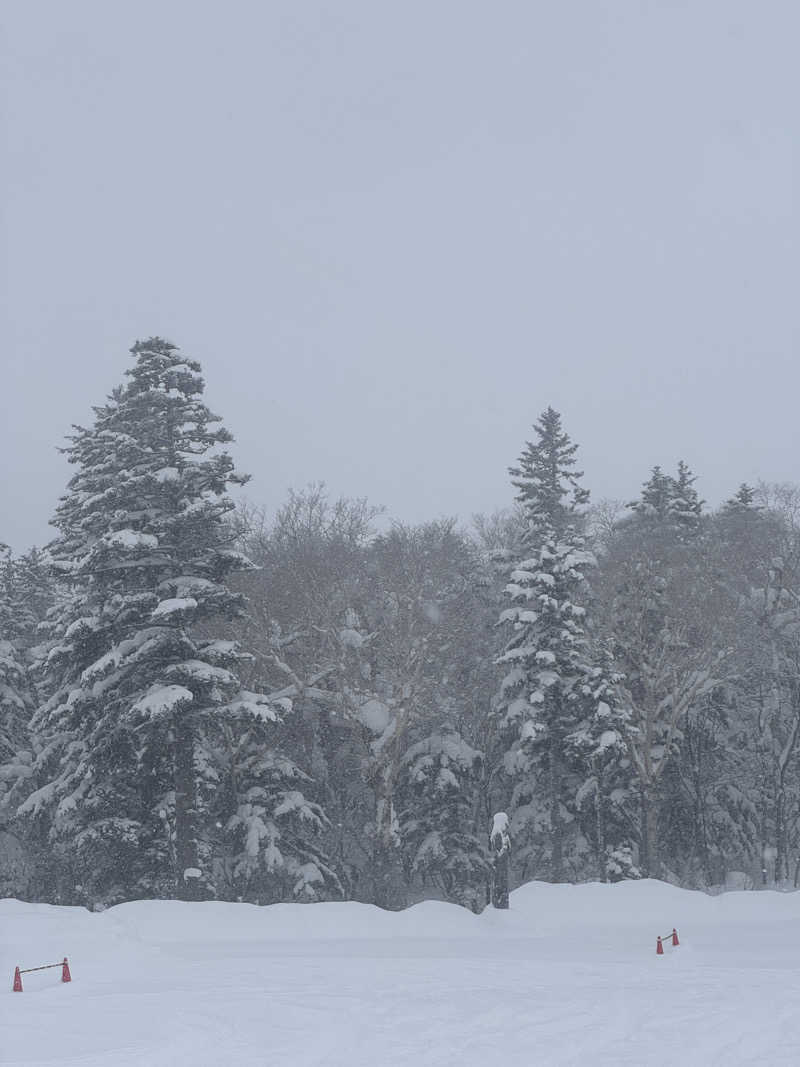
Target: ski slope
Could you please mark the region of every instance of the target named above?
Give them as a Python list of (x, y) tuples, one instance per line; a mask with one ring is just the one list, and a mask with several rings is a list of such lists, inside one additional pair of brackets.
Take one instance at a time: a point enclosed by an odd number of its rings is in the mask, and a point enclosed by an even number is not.
[[(511, 911), (475, 915), (451, 905), (429, 901), (397, 914), (357, 903), (255, 906), (217, 903), (133, 902), (96, 915), (80, 909), (0, 901), (0, 1063), (94, 1067), (262, 1067), (266, 1065), (368, 1067), (423, 1065), (625, 1065), (800, 1064), (800, 894), (731, 893), (716, 898), (651, 881), (604, 885), (556, 886), (533, 882), (512, 893)], [(62, 985), (59, 969), (24, 975), (24, 993), (11, 993), (13, 967), (54, 962), (68, 955), (74, 981)], [(682, 946), (655, 955), (656, 934), (678, 928)]]

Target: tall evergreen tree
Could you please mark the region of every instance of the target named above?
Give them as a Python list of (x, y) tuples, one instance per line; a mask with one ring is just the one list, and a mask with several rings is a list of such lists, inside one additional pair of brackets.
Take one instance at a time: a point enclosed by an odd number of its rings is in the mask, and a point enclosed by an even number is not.
[(48, 812), (55, 845), (81, 867), (81, 877), (67, 870), (66, 884), (80, 880), (84, 894), (109, 901), (136, 895), (171, 895), (194, 900), (214, 892), (200, 822), (205, 799), (213, 792), (214, 768), (209, 765), (204, 738), (210, 726), (222, 719), (276, 720), (278, 713), (265, 697), (242, 690), (236, 670), (242, 656), (234, 642), (215, 637), (214, 626), (243, 612), (243, 597), (228, 588), (228, 576), (249, 564), (231, 545), (229, 486), (243, 482), (223, 446), (233, 439), (202, 401), (204, 386), (198, 362), (183, 358), (175, 346), (157, 337), (133, 346), (134, 366), (126, 372), (128, 379), (96, 413), (91, 428), (76, 427), (65, 453), (77, 469), (53, 519), (60, 534), (49, 548), (54, 567), (69, 592), (53, 623), (53, 637), (41, 670), (50, 695), (35, 723), (45, 743), (37, 768), (40, 785), (23, 807), (28, 813)]
[(538, 439), (534, 442), (527, 442), (516, 467), (509, 468), (512, 484), (519, 490), (517, 499), (524, 507), (528, 523), (557, 532), (575, 523), (578, 508), (588, 503), (590, 492), (579, 484), (584, 472), (573, 469), (576, 465), (575, 455), (578, 448), (562, 428), (561, 415), (549, 406), (539, 418), (534, 427)]
[(506, 766), (516, 780), (512, 803), (518, 839), (520, 821), (526, 821), (534, 827), (534, 838), (542, 840), (552, 880), (561, 881), (566, 875), (568, 826), (575, 827), (575, 797), (581, 778), (570, 756), (569, 737), (587, 723), (587, 708), (597, 687), (585, 625), (587, 590), (586, 572), (595, 562), (578, 531), (580, 507), (588, 501), (589, 492), (580, 486), (581, 472), (574, 470), (576, 447), (562, 428), (560, 415), (549, 407), (536, 423), (536, 442), (528, 442), (517, 467), (509, 469), (527, 518), (522, 558), (513, 565), (505, 593), (511, 604), (499, 618), (511, 633), (497, 662), (505, 671), (495, 709), (510, 745), (506, 755)]

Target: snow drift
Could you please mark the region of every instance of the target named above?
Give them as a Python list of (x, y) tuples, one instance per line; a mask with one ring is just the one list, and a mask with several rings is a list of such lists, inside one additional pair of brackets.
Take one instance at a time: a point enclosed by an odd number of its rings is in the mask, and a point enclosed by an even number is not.
[[(689, 1064), (797, 1064), (800, 1060), (798, 944), (800, 940), (800, 894), (734, 893), (713, 897), (650, 881), (604, 885), (556, 886), (533, 882), (512, 894), (512, 910), (475, 915), (452, 905), (430, 901), (396, 914), (358, 903), (270, 906), (141, 900), (94, 915), (85, 910), (0, 900), (0, 1063), (12, 1065), (70, 1064), (83, 1067), (159, 1067), (280, 1064), (388, 1067), (392, 1065)], [(11, 993), (14, 967), (53, 962), (70, 958), (73, 982), (62, 986), (56, 970), (25, 975), (25, 993)], [(656, 935), (679, 929), (681, 946), (656, 957)]]

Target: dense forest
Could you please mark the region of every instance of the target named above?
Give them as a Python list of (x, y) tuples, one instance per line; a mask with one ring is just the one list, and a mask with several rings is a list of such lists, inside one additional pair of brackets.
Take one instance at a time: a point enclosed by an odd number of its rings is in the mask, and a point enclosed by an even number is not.
[(4, 552), (0, 574), (0, 895), (99, 908), (142, 896), (253, 901), (356, 899), (395, 909), (424, 897), (441, 897), (477, 910), (485, 905), (492, 860), (487, 837), (495, 812), (509, 813), (512, 880), (578, 881), (654, 877), (691, 887), (798, 885), (800, 865), (800, 487), (743, 483), (715, 512), (706, 510), (689, 467), (644, 469), (642, 493), (633, 502), (591, 502), (573, 443), (555, 409), (543, 410), (510, 466), (508, 508), (464, 526), (446, 517), (415, 525), (389, 521), (365, 499), (331, 499), (320, 484), (293, 493), (274, 516), (233, 502), (228, 490), (244, 482), (225, 448), (233, 437), (205, 404), (201, 367), (168, 342), (153, 338), (133, 345), (132, 363), (89, 427), (74, 427), (64, 451), (74, 471), (52, 520), (57, 535), (49, 545), (20, 555)]

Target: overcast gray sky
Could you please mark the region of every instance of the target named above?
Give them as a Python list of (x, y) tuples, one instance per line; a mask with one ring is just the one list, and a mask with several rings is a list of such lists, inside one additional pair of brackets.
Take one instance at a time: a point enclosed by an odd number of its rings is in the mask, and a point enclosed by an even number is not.
[(323, 478), (335, 494), (364, 495), (407, 520), (494, 509), (513, 497), (506, 473), (545, 405), (561, 409), (595, 497), (631, 497), (655, 462), (670, 467), (683, 456), (700, 475), (699, 489), (715, 504), (745, 479), (799, 480), (798, 371), (798, 133), (800, 5), (793, 0), (622, 0), (245, 2), (4, 0), (2, 7), (3, 221), (0, 537), (20, 550), (51, 537), (48, 521), (71, 470), (55, 447), (122, 378), (134, 339), (161, 333), (204, 364), (208, 401), (236, 436), (235, 459), (254, 476), (247, 495), (272, 510), (292, 487)]

